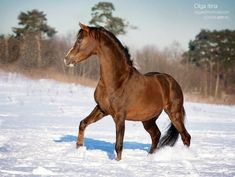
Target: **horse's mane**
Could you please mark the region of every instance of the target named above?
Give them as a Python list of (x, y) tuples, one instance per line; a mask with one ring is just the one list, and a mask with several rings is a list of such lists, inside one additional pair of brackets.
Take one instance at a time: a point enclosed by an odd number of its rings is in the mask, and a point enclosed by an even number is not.
[[(133, 61), (131, 60), (131, 56), (130, 56), (128, 48), (123, 46), (119, 40), (118, 40), (114, 34), (106, 30), (105, 28), (101, 27), (89, 27), (90, 31), (90, 35), (94, 38), (100, 40), (102, 35), (109, 39), (114, 44), (114, 48), (115, 47), (119, 50), (123, 57), (124, 58), (126, 59), (127, 63), (131, 66), (133, 66)], [(82, 38), (82, 30), (80, 30), (78, 34), (79, 35), (77, 36)]]

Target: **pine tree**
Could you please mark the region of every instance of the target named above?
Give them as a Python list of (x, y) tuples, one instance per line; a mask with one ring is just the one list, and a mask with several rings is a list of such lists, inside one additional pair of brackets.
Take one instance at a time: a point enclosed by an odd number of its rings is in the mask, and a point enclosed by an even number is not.
[(30, 32), (39, 32), (48, 36), (48, 37), (52, 37), (56, 32), (56, 30), (48, 25), (47, 22), (46, 14), (45, 14), (41, 11), (35, 9), (30, 11), (25, 12), (21, 12), (19, 16), (18, 17), (19, 22), (17, 23), (22, 27), (14, 27), (13, 30), (14, 34), (15, 32), (16, 37), (20, 37), (24, 35), (25, 33)]
[(136, 28), (135, 26), (130, 26), (128, 22), (127, 22), (123, 19), (122, 18), (113, 16), (113, 12), (115, 11), (114, 5), (110, 2), (100, 2), (93, 7), (92, 8), (92, 15), (91, 13), (92, 18), (89, 23), (97, 27), (102, 26), (113, 33), (115, 35), (123, 35), (127, 33), (127, 28), (129, 27), (133, 29), (137, 29)]
[[(208, 81), (208, 91), (209, 95), (214, 95), (215, 97), (219, 96), (220, 85), (225, 85), (220, 83), (222, 78), (225, 84), (227, 77), (227, 73), (234, 69), (235, 63), (235, 30), (225, 30), (217, 31), (201, 30), (194, 40), (189, 42), (189, 51), (185, 54), (188, 58), (188, 62), (205, 69), (209, 72)], [(215, 80), (215, 84), (213, 84), (213, 79)]]

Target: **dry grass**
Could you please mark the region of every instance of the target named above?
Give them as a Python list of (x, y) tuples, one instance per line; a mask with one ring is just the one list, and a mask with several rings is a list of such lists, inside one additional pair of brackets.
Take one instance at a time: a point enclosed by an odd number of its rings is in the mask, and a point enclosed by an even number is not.
[(7, 72), (14, 72), (22, 74), (31, 79), (35, 79), (34, 80), (45, 78), (43, 79), (53, 79), (61, 82), (70, 83), (75, 83), (83, 85), (90, 87), (94, 87), (97, 85), (97, 81), (89, 79), (89, 78), (74, 76), (68, 75), (57, 71), (53, 68), (44, 68), (34, 69), (36, 68), (30, 69), (23, 69), (13, 65), (7, 65), (3, 64), (5, 65), (0, 65), (0, 69)]
[[(96, 87), (98, 81), (92, 80), (88, 78), (84, 77), (73, 76), (62, 73), (59, 72), (52, 68), (28, 69), (23, 69), (18, 67), (14, 65), (5, 65), (7, 64), (1, 65), (0, 63), (0, 69), (1, 69), (7, 72), (14, 72), (22, 74), (31, 79), (43, 79), (41, 78), (48, 79), (53, 79), (61, 82), (70, 83), (75, 83), (83, 85), (90, 87)], [(223, 96), (220, 98), (206, 97), (200, 96), (202, 95), (185, 93), (184, 94), (185, 101), (196, 102), (200, 103), (221, 104), (234, 105), (235, 103), (235, 96), (233, 95), (229, 95)]]
[(184, 93), (184, 97), (185, 101), (195, 102), (197, 103), (201, 103), (218, 104), (235, 105), (235, 96), (233, 95), (229, 95), (225, 97), (223, 96), (219, 98), (210, 97), (206, 97), (199, 95), (192, 94), (186, 93)]

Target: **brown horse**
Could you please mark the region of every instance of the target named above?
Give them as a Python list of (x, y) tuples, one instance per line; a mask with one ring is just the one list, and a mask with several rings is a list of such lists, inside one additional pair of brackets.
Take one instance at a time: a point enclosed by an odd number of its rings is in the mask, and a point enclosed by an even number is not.
[[(138, 121), (142, 121), (145, 130), (150, 134), (152, 141), (151, 149), (149, 153), (153, 153), (158, 148), (167, 145), (173, 146), (177, 140), (179, 133), (184, 144), (190, 147), (190, 140), (191, 138), (184, 125), (184, 119), (185, 113), (183, 105), (183, 94), (181, 88), (174, 78), (167, 74), (155, 72), (148, 73), (144, 75), (139, 72), (132, 66), (132, 62), (126, 48), (124, 48), (118, 39), (111, 33), (103, 28), (90, 27), (80, 24), (81, 29), (78, 34), (76, 42), (65, 57), (65, 65), (71, 65), (76, 64), (86, 59), (90, 56), (94, 54), (98, 56), (100, 61), (100, 79), (96, 88), (94, 96), (97, 105), (88, 117), (87, 117), (80, 122), (77, 144), (78, 147), (83, 145), (85, 128), (90, 124), (95, 122), (110, 114), (112, 116), (116, 126), (116, 141), (115, 148), (117, 155), (116, 159), (120, 161), (122, 152), (125, 127), (125, 120)], [(161, 113), (163, 109), (168, 115), (171, 121), (170, 126), (166, 134), (160, 139), (161, 133), (155, 122)]]

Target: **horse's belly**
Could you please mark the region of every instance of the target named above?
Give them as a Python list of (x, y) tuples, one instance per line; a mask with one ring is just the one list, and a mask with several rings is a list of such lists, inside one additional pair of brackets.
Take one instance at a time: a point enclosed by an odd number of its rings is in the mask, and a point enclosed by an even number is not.
[(159, 114), (159, 112), (160, 114), (163, 108), (162, 105), (153, 105), (155, 106), (150, 106), (146, 107), (142, 106), (143, 107), (137, 107), (137, 106), (133, 108), (132, 108), (129, 110), (127, 110), (126, 120), (139, 121), (145, 121), (153, 118)]

